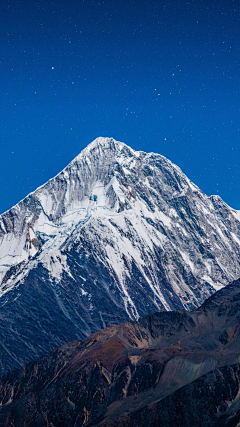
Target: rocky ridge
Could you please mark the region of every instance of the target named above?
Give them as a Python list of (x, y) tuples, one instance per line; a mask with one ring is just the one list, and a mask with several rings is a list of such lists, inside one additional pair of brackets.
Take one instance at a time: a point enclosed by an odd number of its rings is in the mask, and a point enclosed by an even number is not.
[(237, 426), (240, 419), (240, 292), (240, 279), (210, 297), (200, 308), (191, 312), (182, 311), (157, 313), (144, 316), (137, 322), (130, 322), (99, 331), (82, 342), (76, 341), (65, 345), (53, 351), (48, 355), (17, 370), (6, 374), (0, 378), (0, 421), (2, 426), (63, 426), (134, 427), (159, 426), (163, 427), (178, 426)]

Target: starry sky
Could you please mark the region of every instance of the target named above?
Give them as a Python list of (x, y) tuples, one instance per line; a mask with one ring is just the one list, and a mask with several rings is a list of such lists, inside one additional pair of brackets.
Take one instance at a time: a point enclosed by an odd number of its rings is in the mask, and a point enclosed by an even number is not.
[(187, 0), (54, 0), (1, 0), (0, 11), (0, 180), (0, 213), (4, 212), (32, 191), (62, 170), (85, 146), (98, 136), (108, 136), (124, 142), (137, 150), (158, 152), (180, 166), (184, 173), (207, 194), (218, 194), (232, 207), (240, 210), (240, 90), (240, 6), (238, 0)]

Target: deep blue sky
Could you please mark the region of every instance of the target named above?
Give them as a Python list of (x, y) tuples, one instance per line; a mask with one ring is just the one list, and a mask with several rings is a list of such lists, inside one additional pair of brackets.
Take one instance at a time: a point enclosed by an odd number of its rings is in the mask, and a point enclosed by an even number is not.
[(180, 166), (190, 179), (209, 195), (218, 194), (232, 207), (240, 209), (240, 94), (239, 90), (240, 74), (240, 9), (238, 1), (184, 0), (108, 0), (102, 1), (84, 0), (56, 0), (52, 2), (44, 0), (1, 0), (0, 13), (0, 145), (1, 149), (0, 166), (0, 213), (8, 209), (31, 191), (59, 172), (89, 143), (98, 136), (110, 136), (122, 141), (138, 150), (153, 151), (164, 155)]

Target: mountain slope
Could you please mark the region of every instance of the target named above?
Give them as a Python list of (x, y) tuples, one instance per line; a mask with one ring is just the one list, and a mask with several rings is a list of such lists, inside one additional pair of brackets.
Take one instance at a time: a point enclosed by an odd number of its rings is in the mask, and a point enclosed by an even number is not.
[(101, 424), (101, 427), (169, 427), (210, 427), (238, 427), (240, 422), (240, 408), (239, 393), (240, 371), (240, 364), (229, 366), (225, 366), (208, 373), (191, 383), (181, 388), (172, 394), (161, 400), (131, 413), (129, 415)]
[(75, 341), (53, 351), (48, 355), (17, 370), (6, 374), (0, 378), (0, 420), (2, 426), (46, 426), (50, 425), (74, 427), (81, 426), (121, 427), (172, 426), (222, 426), (240, 411), (240, 370), (240, 279), (219, 291), (204, 303), (199, 309), (192, 311), (164, 312), (140, 318), (138, 322), (131, 322), (105, 329), (96, 333), (82, 342)]
[(98, 138), (84, 150), (60, 173), (0, 217), (0, 329), (1, 373), (35, 358), (70, 340), (82, 339), (99, 329), (160, 310), (189, 309), (196, 307), (218, 289), (240, 276), (240, 231), (239, 212), (232, 210), (217, 196), (208, 197), (185, 176), (179, 168), (164, 157), (153, 153), (136, 152), (124, 144), (109, 138)]

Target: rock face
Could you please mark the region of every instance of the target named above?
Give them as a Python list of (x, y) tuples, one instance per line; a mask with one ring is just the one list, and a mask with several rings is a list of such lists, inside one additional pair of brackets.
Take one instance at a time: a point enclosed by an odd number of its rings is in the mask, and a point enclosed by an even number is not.
[(239, 386), (240, 376), (240, 363), (232, 366), (227, 366), (215, 370), (203, 376), (197, 380), (176, 391), (176, 392), (156, 403), (152, 404), (133, 412), (127, 416), (123, 417), (101, 424), (101, 427), (175, 427), (237, 427), (239, 426), (240, 420)]
[(217, 290), (240, 276), (240, 214), (229, 207), (217, 196), (208, 197), (184, 175), (178, 167), (161, 155), (134, 151), (124, 144), (109, 138), (98, 138), (84, 150), (60, 173), (0, 217), (0, 372), (5, 372), (40, 356), (70, 340), (83, 339), (98, 330), (128, 320), (135, 320), (144, 314), (162, 310), (192, 309), (196, 307)]
[(4, 427), (11, 426), (69, 426), (129, 427), (212, 426), (236, 426), (240, 418), (240, 280), (238, 280), (210, 297), (200, 308), (191, 312), (182, 311), (158, 313), (144, 316), (137, 322), (130, 322), (99, 331), (82, 342), (76, 341), (54, 350), (50, 354), (15, 371), (6, 374), (0, 378), (0, 425)]

